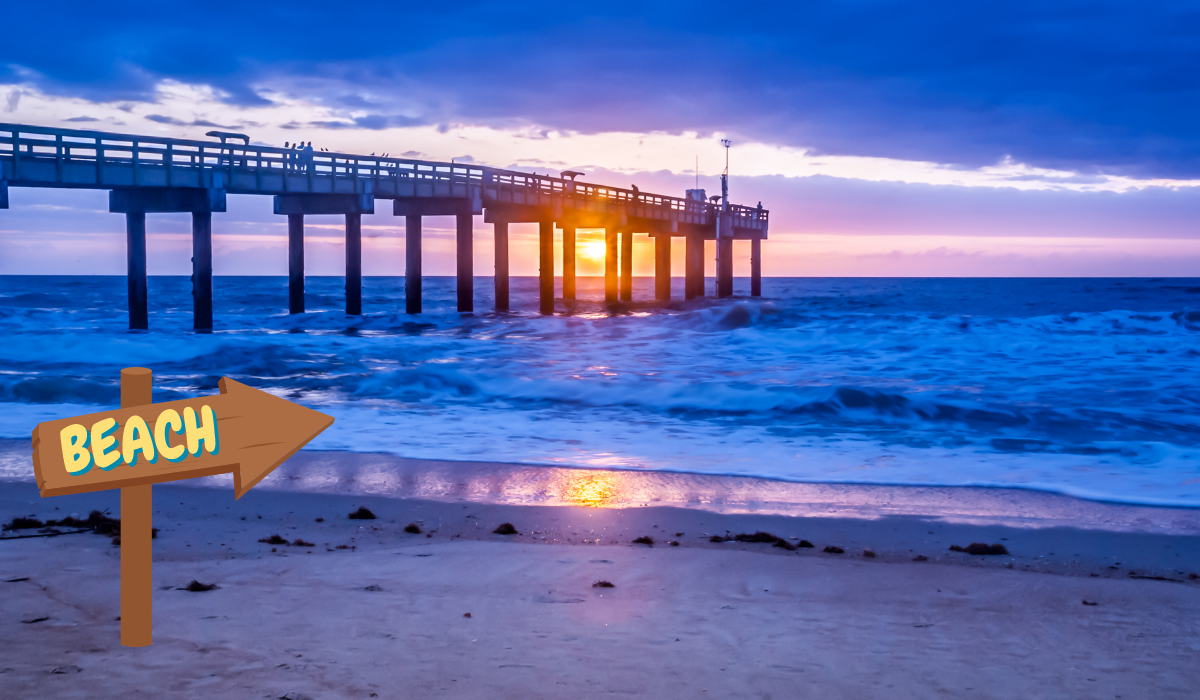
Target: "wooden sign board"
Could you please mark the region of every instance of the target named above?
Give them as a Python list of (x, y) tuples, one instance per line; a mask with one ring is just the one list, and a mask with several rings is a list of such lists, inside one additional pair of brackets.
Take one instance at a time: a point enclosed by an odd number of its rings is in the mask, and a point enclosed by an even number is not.
[(239, 497), (333, 422), (334, 418), (226, 378), (220, 379), (220, 395), (119, 409), (41, 423), (33, 431), (33, 460), (37, 485), (43, 497), (73, 494), (233, 472), (235, 480), (235, 498)]
[(127, 646), (147, 646), (151, 643), (152, 597), (151, 558), (152, 484), (232, 472), (235, 480), (235, 498), (239, 498), (268, 474), (334, 422), (333, 418), (224, 377), (219, 381), (220, 395), (155, 404), (151, 402), (151, 370), (131, 367), (121, 372), (121, 398), (122, 408), (42, 423), (33, 430), (33, 466), (38, 487), (43, 497), (121, 488), (121, 642)]

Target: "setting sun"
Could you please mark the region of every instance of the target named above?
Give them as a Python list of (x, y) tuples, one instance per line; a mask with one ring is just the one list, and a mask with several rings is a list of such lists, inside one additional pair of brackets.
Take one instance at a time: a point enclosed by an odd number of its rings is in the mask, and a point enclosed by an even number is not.
[(579, 247), (579, 254), (581, 257), (595, 260), (603, 260), (605, 256), (606, 248), (604, 241), (595, 240), (583, 242)]

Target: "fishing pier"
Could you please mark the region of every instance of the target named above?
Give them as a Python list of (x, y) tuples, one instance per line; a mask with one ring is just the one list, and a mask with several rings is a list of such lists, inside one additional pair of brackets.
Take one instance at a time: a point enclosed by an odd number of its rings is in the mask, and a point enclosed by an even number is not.
[(685, 238), (685, 299), (704, 296), (704, 240), (717, 241), (717, 296), (732, 296), (734, 240), (750, 241), (751, 295), (761, 295), (761, 245), (768, 233), (768, 210), (731, 204), (720, 196), (707, 200), (702, 190), (691, 190), (681, 198), (577, 181), (578, 172), (555, 177), (475, 165), (297, 150), (250, 144), (245, 136), (210, 131), (220, 141), (186, 140), (0, 123), (0, 209), (8, 209), (8, 187), (109, 189), (109, 211), (126, 215), (129, 328), (147, 329), (146, 214), (189, 212), (192, 216), (194, 329), (212, 330), (212, 214), (225, 212), (228, 193), (274, 196), (274, 214), (288, 217), (289, 312), (304, 313), (304, 216), (309, 215), (345, 215), (345, 308), (348, 315), (362, 314), (361, 215), (375, 213), (376, 200), (392, 200), (392, 215), (406, 218), (405, 306), (408, 313), (421, 313), (422, 217), (456, 216), (457, 310), (473, 312), (473, 223), (476, 215), (493, 225), (495, 240), (495, 309), (509, 311), (508, 227), (513, 223), (539, 224), (539, 311), (554, 314), (554, 236), (562, 230), (562, 298), (573, 301), (576, 291), (576, 230), (603, 229), (605, 244), (605, 299), (609, 303), (632, 300), (632, 246), (634, 233), (651, 236), (655, 243), (655, 300), (671, 299), (671, 237)]

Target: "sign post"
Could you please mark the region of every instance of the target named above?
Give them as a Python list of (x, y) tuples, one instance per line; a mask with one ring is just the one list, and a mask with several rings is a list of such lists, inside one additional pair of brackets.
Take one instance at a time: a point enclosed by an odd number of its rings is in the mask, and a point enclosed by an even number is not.
[[(121, 487), (120, 492), (121, 545), (120, 560), (120, 592), (121, 642), (123, 646), (136, 647), (150, 646), (152, 638), (152, 483)], [(152, 403), (152, 370), (145, 368), (126, 368), (121, 371), (121, 408), (131, 408)]]
[(152, 484), (233, 472), (237, 499), (332, 423), (333, 418), (224, 377), (219, 381), (220, 395), (152, 404), (152, 371), (145, 368), (126, 368), (121, 371), (121, 409), (40, 423), (33, 431), (33, 466), (41, 497), (120, 488), (121, 514), (121, 644), (140, 648), (152, 642)]

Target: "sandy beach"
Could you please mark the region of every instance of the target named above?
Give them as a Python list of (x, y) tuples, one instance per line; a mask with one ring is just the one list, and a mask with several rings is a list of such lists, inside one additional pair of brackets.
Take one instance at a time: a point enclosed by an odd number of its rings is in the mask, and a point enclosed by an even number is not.
[[(235, 502), (228, 487), (155, 486), (154, 645), (142, 650), (119, 645), (119, 550), (107, 536), (87, 533), (0, 540), (4, 696), (13, 698), (170, 697), (408, 698), (711, 697), (750, 698), (1185, 698), (1200, 689), (1200, 579), (1200, 519), (1195, 511), (1109, 505), (1020, 491), (942, 497), (947, 512), (922, 516), (932, 497), (893, 487), (845, 487), (837, 493), (844, 506), (859, 492), (860, 509), (793, 516), (745, 507), (564, 503), (607, 488), (603, 480), (579, 493), (544, 491), (530, 504), (515, 504), (503, 482), (546, 478), (539, 468), (406, 462), (399, 471), (459, 473), (466, 492), (477, 482), (491, 483), (495, 498), (416, 498), (262, 488)], [(0, 487), (0, 514), (48, 519), (118, 509), (116, 492), (40, 499), (32, 483), (9, 482)], [(1018, 521), (963, 512), (964, 503), (981, 503), (1001, 498), (1026, 515)], [(285, 468), (303, 474), (307, 465), (393, 457), (303, 452)], [(797, 549), (710, 538), (761, 531), (814, 547)], [(783, 492), (792, 486), (727, 477), (726, 492)], [(1005, 544), (1009, 556), (974, 556), (948, 550), (975, 542)], [(897, 514), (869, 513), (885, 488)], [(1088, 527), (1066, 527), (1055, 518), (1072, 512)], [(687, 482), (687, 475), (656, 474), (655, 483)], [(361, 506), (376, 514), (374, 521), (347, 518)], [(184, 590), (192, 580), (219, 587), (202, 593)], [(273, 535), (304, 545), (261, 544)], [(505, 521), (520, 534), (492, 534)], [(19, 459), (20, 449), (9, 442), (5, 457)], [(46, 534), (30, 528), (5, 535)]]

